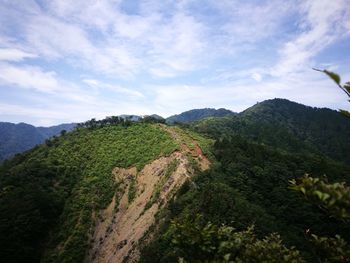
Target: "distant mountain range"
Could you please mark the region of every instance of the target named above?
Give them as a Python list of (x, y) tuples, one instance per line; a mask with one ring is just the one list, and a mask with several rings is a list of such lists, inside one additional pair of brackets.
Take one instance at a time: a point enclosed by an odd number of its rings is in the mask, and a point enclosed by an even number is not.
[[(59, 135), (62, 130), (70, 131), (78, 124), (74, 123), (64, 124), (48, 127), (36, 127), (30, 124), (22, 123), (17, 124), (6, 122), (0, 122), (0, 161), (9, 158), (17, 153), (19, 153), (30, 149), (36, 145), (43, 143), (46, 139), (55, 135)], [(203, 119), (204, 118), (214, 116), (219, 117), (234, 114), (232, 111), (225, 109), (217, 109), (206, 108), (202, 109), (196, 109), (184, 112), (178, 115), (174, 115), (166, 119), (167, 123), (171, 124), (178, 122), (186, 123)], [(138, 121), (143, 117), (136, 115), (119, 115), (119, 117), (131, 120), (132, 121)], [(163, 117), (155, 114), (148, 116), (158, 119), (164, 119)]]
[(0, 161), (1, 161), (10, 157), (17, 153), (19, 153), (30, 149), (36, 145), (43, 143), (46, 139), (59, 134), (63, 130), (69, 131), (73, 129), (76, 125), (75, 123), (63, 124), (58, 125), (49, 127), (36, 127), (32, 125), (24, 123), (15, 124), (7, 122), (0, 122)]
[[(194, 109), (180, 113), (180, 114), (173, 115), (165, 119), (165, 120), (167, 124), (182, 123), (188, 123), (200, 120), (209, 117), (221, 117), (231, 115), (237, 114), (227, 109), (222, 108), (218, 109), (210, 108), (205, 108), (201, 109)], [(156, 114), (151, 114), (153, 115), (147, 115), (143, 116), (137, 115), (119, 115), (119, 117), (133, 121), (138, 121), (144, 117), (146, 116), (151, 117), (157, 119), (164, 119), (163, 117)]]

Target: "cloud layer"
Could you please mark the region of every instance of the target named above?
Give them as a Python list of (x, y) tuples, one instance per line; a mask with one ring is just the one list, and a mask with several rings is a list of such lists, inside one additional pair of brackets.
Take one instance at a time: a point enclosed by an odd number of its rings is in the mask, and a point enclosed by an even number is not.
[(82, 121), (90, 118), (123, 113), (144, 114), (157, 113), (165, 116), (196, 107), (224, 107), (237, 111), (262, 100), (277, 97), (284, 97), (314, 106), (325, 106), (335, 108), (347, 107), (346, 98), (324, 77), (312, 71), (310, 67), (325, 67), (338, 71), (346, 78), (350, 76), (346, 70), (349, 66), (350, 0), (318, 1), (309, 0), (265, 1), (250, 0), (198, 1), (163, 1), (81, 0), (71, 1), (65, 0), (39, 1), (0, 0), (0, 93), (0, 120), (17, 122), (24, 121), (40, 125), (47, 125), (70, 121)]

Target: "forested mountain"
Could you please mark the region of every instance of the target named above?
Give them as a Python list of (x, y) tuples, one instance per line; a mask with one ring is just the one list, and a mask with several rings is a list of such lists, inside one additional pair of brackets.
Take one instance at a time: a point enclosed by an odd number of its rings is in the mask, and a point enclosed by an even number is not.
[(235, 114), (231, 111), (226, 109), (221, 108), (219, 109), (207, 108), (203, 108), (205, 109), (195, 109), (184, 112), (180, 114), (171, 116), (166, 119), (166, 123), (172, 124), (176, 122), (181, 123), (187, 123), (203, 119), (203, 118), (212, 117), (221, 117)]
[(233, 134), (237, 134), (255, 142), (279, 148), (290, 152), (307, 153), (311, 152), (324, 154), (332, 158), (350, 163), (350, 120), (336, 111), (324, 108), (314, 108), (283, 99), (272, 99), (257, 104), (238, 114), (221, 118), (208, 118), (192, 124), (193, 129), (199, 132), (207, 134), (215, 138), (229, 136)]
[[(289, 188), (291, 181), (296, 180), (305, 174), (321, 178), (327, 178), (328, 182), (350, 182), (350, 169), (348, 157), (350, 120), (329, 109), (316, 109), (285, 100), (275, 99), (257, 104), (241, 113), (222, 117), (211, 117), (200, 120), (184, 127), (163, 124), (164, 120), (155, 117), (145, 118), (138, 122), (112, 117), (97, 121), (93, 119), (81, 124), (74, 131), (52, 138), (30, 150), (4, 162), (0, 167), (0, 258), (6, 262), (177, 262), (263, 262), (324, 262), (328, 254), (315, 249), (308, 239), (314, 234), (333, 237), (339, 233), (344, 239), (337, 251), (347, 251), (350, 234), (350, 226), (346, 220), (340, 221), (328, 215), (325, 210), (310, 204)], [(329, 250), (331, 245), (324, 241), (323, 245)]]
[(10, 157), (17, 153), (19, 153), (30, 149), (36, 145), (44, 142), (48, 138), (59, 134), (63, 130), (70, 131), (77, 125), (73, 123), (69, 124), (63, 124), (55, 126), (47, 127), (37, 127), (24, 123), (15, 124), (6, 122), (0, 122), (0, 161)]

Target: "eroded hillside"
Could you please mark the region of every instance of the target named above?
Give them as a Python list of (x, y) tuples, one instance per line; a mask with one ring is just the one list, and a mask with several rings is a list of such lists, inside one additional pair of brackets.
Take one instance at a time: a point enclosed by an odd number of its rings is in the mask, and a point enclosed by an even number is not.
[(0, 237), (0, 256), (4, 262), (82, 262), (86, 256), (86, 252), (90, 244), (89, 235), (94, 224), (93, 213), (98, 214), (101, 209), (105, 209), (111, 201), (118, 185), (112, 172), (115, 167), (135, 167), (140, 171), (148, 164), (163, 156), (169, 156), (180, 148), (180, 144), (163, 128), (157, 125), (141, 123), (124, 125), (111, 125), (106, 127), (88, 128), (80, 128), (75, 131), (50, 140), (43, 144), (4, 163), (0, 168), (0, 208), (1, 212)]
[(167, 203), (172, 197), (176, 191), (193, 174), (195, 166), (202, 171), (209, 168), (210, 162), (204, 154), (197, 141), (192, 138), (187, 134), (174, 127), (168, 127), (162, 124), (161, 128), (168, 132), (179, 145), (179, 149), (168, 156), (163, 156), (146, 165), (142, 170), (138, 172), (136, 167), (126, 168), (115, 167), (113, 170), (116, 182), (119, 186), (109, 206), (98, 214), (94, 214), (96, 225), (91, 243), (91, 247), (86, 257), (85, 262), (136, 262), (139, 256), (138, 243), (145, 235), (150, 228), (155, 222), (155, 216)]

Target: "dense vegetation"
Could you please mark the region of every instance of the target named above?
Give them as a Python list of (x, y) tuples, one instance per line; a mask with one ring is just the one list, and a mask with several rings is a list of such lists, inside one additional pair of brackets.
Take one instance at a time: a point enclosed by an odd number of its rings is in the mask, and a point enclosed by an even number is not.
[[(163, 222), (158, 238), (144, 249), (142, 258), (143, 262), (176, 262), (179, 257), (183, 257), (187, 260), (194, 261), (196, 257), (186, 257), (187, 250), (178, 246), (176, 228), (170, 226), (171, 219), (186, 225), (186, 221), (196, 222), (196, 215), (201, 215), (200, 228), (205, 229), (207, 222), (211, 222), (214, 226), (227, 225), (235, 228), (239, 231), (244, 231), (255, 223), (255, 232), (259, 239), (276, 232), (280, 234), (282, 239), (287, 246), (294, 246), (301, 251), (304, 258), (309, 261), (316, 261), (317, 255), (313, 254), (312, 248), (305, 237), (305, 230), (309, 229), (309, 233), (315, 233), (333, 236), (339, 232), (347, 239), (350, 235), (349, 225), (331, 218), (317, 208), (307, 203), (288, 187), (290, 180), (303, 176), (305, 172), (321, 177), (327, 174), (329, 181), (349, 181), (350, 167), (326, 158), (299, 154), (289, 154), (264, 146), (249, 142), (241, 137), (237, 136), (217, 141), (214, 150), (215, 156), (219, 162), (209, 171), (199, 175), (192, 182), (187, 184), (178, 192), (178, 196), (168, 207), (159, 218), (159, 222)], [(217, 256), (217, 250), (207, 256), (209, 258)], [(192, 248), (187, 244), (186, 248)]]
[(259, 103), (237, 115), (220, 118), (208, 118), (193, 124), (192, 128), (198, 132), (208, 134), (214, 138), (218, 138), (238, 134), (250, 140), (294, 153), (313, 153), (324, 154), (335, 159), (350, 163), (350, 121), (344, 116), (333, 110), (308, 107), (300, 104), (283, 99), (274, 99)]
[(46, 144), (38, 146), (33, 150), (16, 156), (9, 161), (5, 161), (0, 168), (0, 257), (5, 262), (38, 262), (43, 251), (46, 251), (45, 262), (81, 262), (88, 244), (88, 233), (92, 225), (92, 212), (105, 207), (111, 200), (116, 190), (116, 186), (111, 172), (114, 166), (128, 167), (134, 165), (139, 169), (152, 160), (160, 156), (169, 154), (178, 147), (168, 134), (157, 126), (149, 124), (134, 124), (127, 126), (119, 125), (93, 129), (80, 128), (77, 130), (46, 141)]
[(187, 123), (203, 119), (209, 117), (221, 117), (235, 114), (231, 111), (226, 109), (221, 108), (219, 109), (204, 108), (206, 109), (195, 109), (184, 112), (180, 114), (171, 116), (166, 119), (166, 122), (170, 124), (179, 123)]
[(160, 116), (154, 114), (152, 115), (148, 115), (141, 117), (142, 116), (130, 115), (112, 116), (99, 120), (93, 119), (80, 123), (76, 123), (62, 124), (49, 127), (37, 127), (24, 123), (15, 124), (4, 122), (0, 122), (0, 162), (11, 157), (17, 153), (23, 152), (32, 148), (36, 145), (43, 143), (47, 139), (54, 136), (60, 135), (62, 131), (65, 132), (73, 130), (76, 126), (88, 128), (95, 128), (121, 124), (128, 127), (132, 122), (137, 121), (145, 123), (165, 123), (165, 119)]
[(19, 153), (30, 149), (36, 145), (43, 143), (46, 139), (51, 137), (55, 135), (59, 135), (62, 130), (70, 131), (75, 127), (75, 123), (69, 124), (63, 124), (55, 126), (47, 127), (35, 127), (31, 125), (23, 123), (16, 124), (4, 122), (0, 122), (0, 162), (7, 158), (9, 158), (17, 153)]

